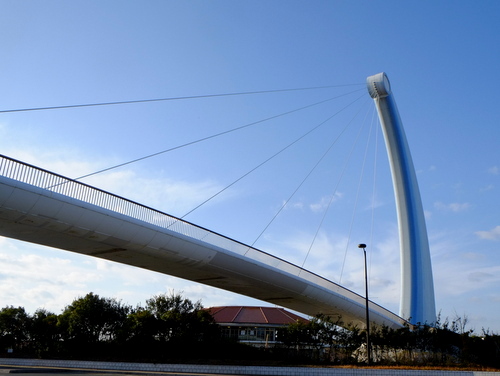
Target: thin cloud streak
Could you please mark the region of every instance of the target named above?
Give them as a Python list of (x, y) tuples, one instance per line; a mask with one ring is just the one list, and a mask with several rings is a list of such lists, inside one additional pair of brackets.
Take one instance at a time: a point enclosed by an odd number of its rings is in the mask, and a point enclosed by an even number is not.
[(474, 233), (481, 239), (500, 241), (500, 226), (496, 226), (496, 227), (488, 231), (478, 231)]
[(444, 211), (448, 211), (456, 213), (465, 211), (471, 208), (471, 204), (467, 203), (453, 203), (445, 204), (441, 202), (437, 202), (433, 205), (436, 209)]

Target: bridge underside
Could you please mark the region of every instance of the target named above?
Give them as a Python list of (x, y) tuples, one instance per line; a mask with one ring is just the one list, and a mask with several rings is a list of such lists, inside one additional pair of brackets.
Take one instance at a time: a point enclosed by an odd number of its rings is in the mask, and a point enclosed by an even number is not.
[[(312, 316), (322, 313), (335, 317), (341, 317), (343, 322), (365, 327), (364, 298), (334, 283), (316, 276), (318, 282), (311, 282), (311, 278), (303, 278), (301, 269), (278, 259), (282, 263), (289, 265), (285, 271), (282, 264), (279, 269), (255, 257), (251, 258), (177, 232), (164, 228), (82, 201), (8, 178), (0, 177), (0, 235), (134, 266), (186, 279), (241, 294), (291, 309)], [(377, 325), (387, 325), (394, 328), (401, 327), (404, 322), (400, 317), (371, 302), (370, 307), (370, 321)], [(310, 272), (302, 271), (310, 276)]]

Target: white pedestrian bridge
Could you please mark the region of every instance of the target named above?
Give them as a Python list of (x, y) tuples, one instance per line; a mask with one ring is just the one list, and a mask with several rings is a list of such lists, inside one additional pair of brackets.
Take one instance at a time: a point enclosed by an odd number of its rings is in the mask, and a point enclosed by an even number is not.
[[(281, 306), (312, 316), (323, 313), (361, 327), (365, 326), (365, 298), (341, 286), (304, 269), (257, 249), (180, 219), (110, 193), (5, 156), (0, 155), (0, 235), (134, 266), (227, 290)], [(370, 323), (377, 325), (385, 325), (395, 328), (403, 326), (405, 321), (397, 315), (370, 301)]]

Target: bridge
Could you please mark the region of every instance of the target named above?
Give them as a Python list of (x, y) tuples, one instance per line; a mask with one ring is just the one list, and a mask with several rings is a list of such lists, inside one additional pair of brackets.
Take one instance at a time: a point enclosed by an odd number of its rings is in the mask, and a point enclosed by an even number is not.
[[(365, 298), (342, 286), (272, 255), (181, 219), (77, 181), (0, 154), (0, 235), (143, 268), (238, 293), (313, 316), (320, 312), (361, 327), (366, 325)], [(429, 251), (421, 244), (426, 242), (425, 223), (415, 222), (415, 214), (423, 218), (419, 210), (420, 197), (415, 197), (416, 181), (412, 181), (411, 174), (406, 174), (406, 179), (410, 181), (409, 188), (403, 188), (407, 199), (398, 201), (398, 223), (410, 224), (410, 231), (401, 231), (402, 254), (411, 255), (403, 263), (412, 274), (408, 291), (404, 299), (416, 303), (408, 306), (411, 311), (406, 318), (410, 318), (413, 311), (418, 313), (418, 322), (425, 322), (432, 314), (434, 295), (430, 296), (428, 281), (433, 282), (429, 264), (411, 262), (423, 252), (425, 261)], [(382, 121), (384, 108), (390, 108), (394, 119), (395, 103), (384, 104), (385, 98), (391, 99), (389, 84), (384, 75), (369, 78), (368, 85), (370, 93), (376, 100)], [(369, 302), (370, 323), (397, 328), (407, 323), (404, 319), (373, 302)], [(415, 310), (422, 305), (431, 305), (430, 315), (424, 317)], [(404, 150), (400, 157), (393, 157), (393, 161), (408, 160), (409, 152)], [(400, 184), (399, 172), (393, 168), (395, 187)], [(403, 170), (409, 167), (400, 163)]]

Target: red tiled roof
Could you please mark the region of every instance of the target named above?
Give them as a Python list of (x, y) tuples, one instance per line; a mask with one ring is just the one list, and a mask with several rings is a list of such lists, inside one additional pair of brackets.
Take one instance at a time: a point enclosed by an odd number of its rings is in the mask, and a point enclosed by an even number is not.
[(231, 306), (224, 306), (222, 307), (214, 307), (208, 308), (216, 323), (253, 324), (287, 325), (288, 324), (295, 323), (297, 320), (302, 321), (308, 321), (302, 317), (288, 311), (282, 308), (266, 307)]

